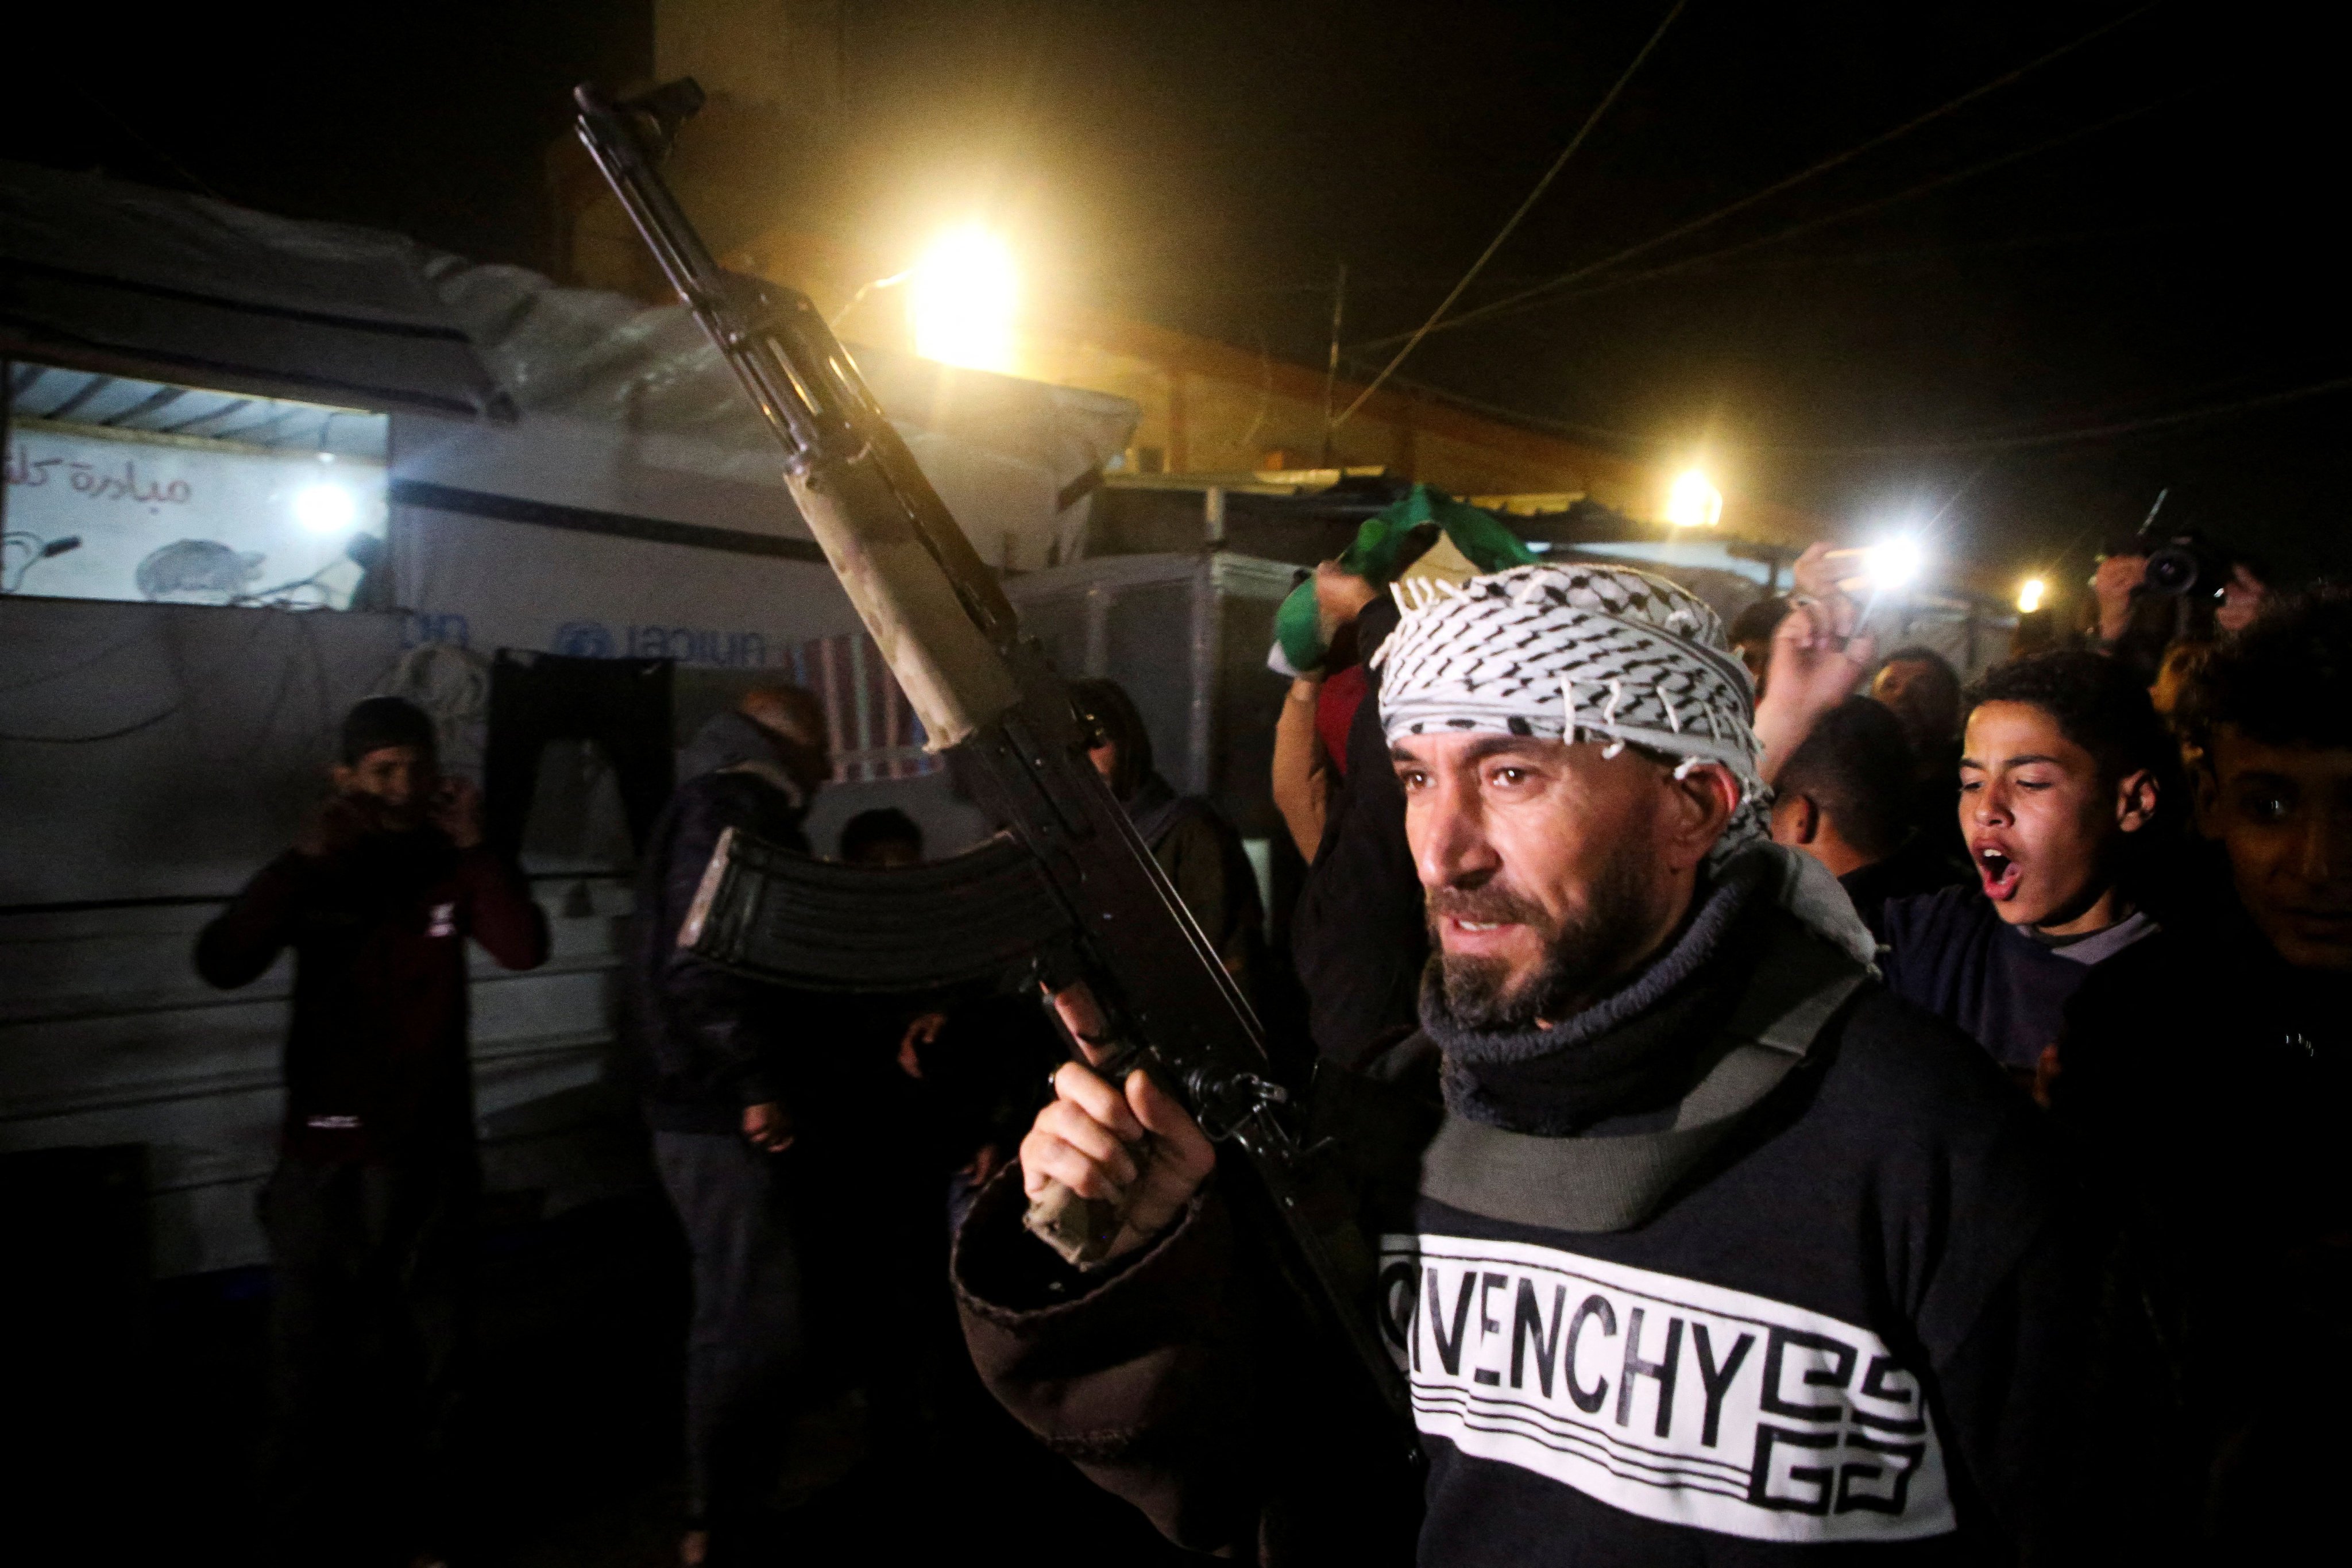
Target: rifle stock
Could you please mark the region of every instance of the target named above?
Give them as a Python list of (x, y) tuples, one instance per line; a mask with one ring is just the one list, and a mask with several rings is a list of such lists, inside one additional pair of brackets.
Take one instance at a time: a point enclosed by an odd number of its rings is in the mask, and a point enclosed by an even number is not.
[[(1379, 1403), (1411, 1427), (1403, 1380), (1372, 1328), (1375, 1260), (1335, 1190), (1331, 1167), (1294, 1135), (1251, 1008), (1084, 752), (1090, 737), (1061, 679), (1019, 628), (1016, 614), (863, 383), (852, 361), (804, 296), (721, 271), (659, 176), (656, 152), (701, 96), (689, 83), (674, 83), (633, 104), (615, 104), (589, 86), (576, 89), (579, 134), (681, 299), (709, 336), (780, 442), (793, 499), (922, 721), (930, 749), (959, 751), (980, 802), (1023, 844), (1067, 912), (1075, 972), (1043, 976), (1056, 987), (1084, 981), (1110, 1020), (1121, 1051), (1172, 1092), (1223, 1150), (1218, 1164), (1237, 1207), (1264, 1226), (1276, 1267), (1312, 1320), (1347, 1342)], [(1031, 1229), (1081, 1266), (1118, 1231), (1114, 1216), (1065, 1191), (1031, 1215)]]

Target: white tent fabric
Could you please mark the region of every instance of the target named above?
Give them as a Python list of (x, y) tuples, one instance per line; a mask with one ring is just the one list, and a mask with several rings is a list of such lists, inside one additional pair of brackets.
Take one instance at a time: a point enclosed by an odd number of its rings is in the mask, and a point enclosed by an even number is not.
[[(426, 268), (440, 298), (481, 351), (528, 426), (550, 431), (536, 443), (497, 429), (474, 429), (464, 443), (485, 455), (510, 450), (542, 468), (549, 444), (604, 443), (610, 454), (589, 470), (552, 479), (575, 504), (807, 537), (782, 500), (779, 451), (725, 365), (681, 307), (650, 307), (609, 292), (559, 288), (526, 269), (438, 258)], [(861, 372), (930, 477), (991, 560), (1003, 564), (1005, 532), (1014, 535), (1012, 565), (1024, 570), (1075, 554), (1088, 476), (1126, 447), (1139, 412), (1129, 399), (938, 364), (900, 352), (851, 344)], [(755, 487), (774, 501), (731, 491), (727, 517), (687, 517), (646, 491), (654, 478), (662, 485), (684, 478), (689, 489), (726, 484)], [(469, 455), (441, 442), (434, 453), (415, 452), (402, 471), (424, 479), (452, 465), (470, 467)]]
[[(299, 396), (394, 412), (394, 499), (403, 483), (573, 508), (620, 519), (808, 541), (781, 484), (779, 453), (725, 366), (682, 310), (556, 284), (529, 270), (431, 252), (401, 235), (271, 216), (203, 197), (0, 163), (0, 355)], [(1090, 505), (1087, 479), (1125, 447), (1139, 412), (1126, 399), (938, 365), (904, 353), (855, 346), (852, 352), (928, 474), (992, 563), (1028, 570), (1077, 554)], [(708, 625), (691, 612), (699, 595), (722, 592), (736, 565), (722, 553), (641, 557), (574, 551), (558, 535), (514, 533), (509, 556), (486, 574), (471, 543), (461, 563), (436, 562), (432, 552), (454, 532), (428, 528), (395, 545), (404, 604), (436, 615), (463, 615), (514, 646), (549, 647), (543, 630), (589, 613)], [(652, 612), (612, 568), (663, 577), (683, 602)], [(551, 624), (519, 601), (536, 584), (563, 610)]]
[[(397, 416), (393, 441), (394, 584), (419, 637), (561, 652), (601, 648), (739, 666), (751, 650), (848, 629), (849, 607), (820, 564), (820, 558), (782, 482), (780, 450), (722, 362), (680, 307), (647, 307), (614, 294), (560, 288), (524, 269), (439, 259), (428, 269), (441, 298), (466, 327), (520, 411), (511, 425)], [(926, 472), (988, 561), (1031, 570), (1079, 554), (1091, 500), (1087, 481), (1129, 441), (1139, 412), (1127, 399), (948, 367), (890, 351), (854, 346), (860, 367)], [(520, 528), (467, 495), (521, 498), (584, 513)], [(761, 538), (800, 546), (757, 553)]]
[(504, 400), (478, 354), (424, 276), (428, 252), (404, 236), (337, 225), (295, 222), (203, 197), (0, 162), (0, 353), (245, 387), (260, 381), (285, 394), (333, 403), (430, 408), (460, 416), (504, 413)]

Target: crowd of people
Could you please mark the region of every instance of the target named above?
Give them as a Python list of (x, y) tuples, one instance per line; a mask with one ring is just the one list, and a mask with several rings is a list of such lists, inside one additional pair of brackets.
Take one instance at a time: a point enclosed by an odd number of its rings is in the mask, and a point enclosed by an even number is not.
[[(983, 1195), (960, 1242), (955, 1276), (971, 1348), (1000, 1398), (1182, 1543), (1274, 1562), (1407, 1556), (1427, 1563), (1743, 1561), (1748, 1542), (1907, 1552), (1940, 1537), (1957, 1560), (2276, 1561), (2324, 1531), (2352, 1300), (2352, 1175), (2336, 1127), (2352, 1106), (2352, 594), (2270, 592), (2242, 562), (2192, 601), (2150, 579), (2145, 554), (2119, 546), (2098, 570), (2099, 623), (2063, 640), (2029, 618), (2015, 656), (1967, 682), (1932, 648), (1875, 649), (1826, 550), (1800, 561), (1797, 591), (1730, 626), (1658, 579), (1601, 565), (1523, 567), (1405, 595), (1324, 569), (1316, 589), (1347, 668), (1300, 673), (1281, 717), (1274, 795), (1311, 867), (1291, 936), (1331, 1088), (1353, 1080), (1365, 1229), (1382, 1239), (1381, 1323), (1410, 1376), (1426, 1477), (1368, 1498), (1384, 1460), (1346, 1397), (1300, 1374), (1296, 1324), (1245, 1260), (1213, 1152), (1156, 1087), (1066, 1069), (1021, 1150), (1027, 1191), (1052, 1181), (1130, 1205), (1129, 1251), (1107, 1279), (1076, 1276), (1020, 1232), (1018, 1193)], [(1396, 1092), (1399, 1113), (1363, 1122), (1363, 1080)]]
[[(2267, 591), (2246, 566), (2186, 608), (2122, 548), (2099, 567), (2100, 623), (2066, 640), (2029, 623), (2017, 655), (1967, 681), (1930, 647), (1877, 651), (1830, 551), (1807, 552), (1795, 587), (1731, 622), (1664, 578), (1594, 563), (1477, 565), (1431, 524), (1373, 573), (1326, 563), (1275, 737), (1272, 798), (1307, 868), (1285, 942), (1268, 947), (1258, 884), (1233, 826), (1158, 774), (1143, 720), (1115, 682), (1075, 683), (1097, 769), (1245, 994), (1297, 982), (1311, 1049), (1277, 1065), (1340, 1148), (1380, 1268), (1371, 1313), (1412, 1390), (1417, 1467), (1271, 1279), (1213, 1148), (1160, 1084), (1098, 1077), (1035, 997), (984, 991), (820, 998), (746, 979), (677, 943), (715, 846), (730, 828), (791, 848), (829, 768), (822, 711), (803, 691), (763, 688), (701, 728), (643, 855), (621, 1023), (657, 1171), (692, 1257), (682, 1562), (746, 1561), (771, 1545), (779, 1459), (793, 1414), (855, 1399), (886, 1451), (936, 1457), (940, 1381), (971, 1372), (1031, 1431), (1187, 1548), (1259, 1560), (1477, 1563), (1738, 1561), (1797, 1547), (1977, 1561), (2243, 1562), (2284, 1554), (2323, 1526), (2352, 1329), (2352, 1177), (2336, 1126), (2352, 1108), (2352, 593)], [(382, 698), (354, 710), (318, 822), (203, 935), (199, 971), (231, 986), (298, 952), (284, 1153), (263, 1205), (275, 1260), (273, 1491), (289, 1558), (320, 1560), (336, 1449), (316, 1436), (361, 1344), (400, 1347), (413, 1420), (396, 1485), (417, 1563), (463, 1540), (466, 1259), (477, 1173), (465, 1060), (464, 938), (518, 969), (547, 956), (548, 930), (515, 866), (483, 845), (478, 796), (437, 774), (431, 722)], [(1074, 1268), (1023, 1227), (1048, 1181), (1120, 1206), (1127, 1223), (1108, 1264)], [(920, 826), (887, 809), (851, 819), (838, 858), (879, 868), (923, 860)]]

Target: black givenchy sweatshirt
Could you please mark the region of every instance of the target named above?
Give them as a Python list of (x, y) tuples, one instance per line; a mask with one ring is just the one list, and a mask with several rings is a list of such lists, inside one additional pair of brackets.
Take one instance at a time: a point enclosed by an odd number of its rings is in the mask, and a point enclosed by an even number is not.
[(1395, 1137), (1370, 1152), (1365, 1217), (1383, 1249), (1380, 1327), (1409, 1378), (1428, 1465), (1418, 1519), (1358, 1531), (1382, 1510), (1362, 1424), (1328, 1394), (1348, 1374), (1302, 1375), (1303, 1351), (1260, 1272), (1244, 1263), (1213, 1181), (1181, 1225), (1108, 1283), (1079, 1279), (1021, 1231), (1017, 1176), (987, 1193), (960, 1237), (955, 1270), (968, 1335), (984, 1376), (1017, 1415), (1183, 1544), (1273, 1562), (1316, 1561), (1339, 1549), (1434, 1565), (1769, 1563), (1832, 1550), (1840, 1562), (2004, 1562), (2042, 1545), (2074, 1321), (2050, 1178), (2032, 1111), (1974, 1043), (1871, 984), (1829, 1021), (1806, 1058), (1655, 1215), (1621, 1232), (1575, 1232), (1473, 1214), (1414, 1192), (1422, 1142)]

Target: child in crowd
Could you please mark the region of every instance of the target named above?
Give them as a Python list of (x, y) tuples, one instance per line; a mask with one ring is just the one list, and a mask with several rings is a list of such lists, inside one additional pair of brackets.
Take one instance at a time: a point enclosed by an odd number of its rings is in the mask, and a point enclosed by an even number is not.
[(2084, 1436), (2085, 1514), (2109, 1526), (2102, 1555), (2117, 1562), (2287, 1562), (2327, 1527), (2352, 1449), (2341, 1415), (2352, 1390), (2352, 595), (2336, 589), (2271, 603), (2242, 634), (2221, 638), (2187, 680), (2180, 710), (2194, 759), (2198, 824), (2214, 856), (2211, 884), (2168, 917), (2168, 930), (2092, 974), (2067, 1006), (2053, 1106), (2104, 1240), (2101, 1321)]
[(1893, 990), (1969, 1032), (2013, 1073), (2028, 1082), (2060, 1034), (2062, 1007), (2093, 969), (2156, 932), (2156, 923), (2136, 901), (2175, 752), (2137, 675), (2115, 661), (2089, 652), (2058, 651), (1998, 665), (1969, 689), (1958, 776), (1958, 821), (1978, 882), (1887, 903), (1882, 969)]
[[(1774, 841), (1812, 856), (1837, 878), (1866, 927), (1883, 941), (1885, 905), (1891, 900), (1928, 893), (1959, 879), (1925, 835), (1914, 829), (1911, 817), (1915, 791), (1913, 751), (1898, 717), (1874, 698), (1853, 697), (1823, 714), (1777, 774), (1769, 826)], [(1948, 805), (1939, 814), (1937, 838), (1954, 837)]]

